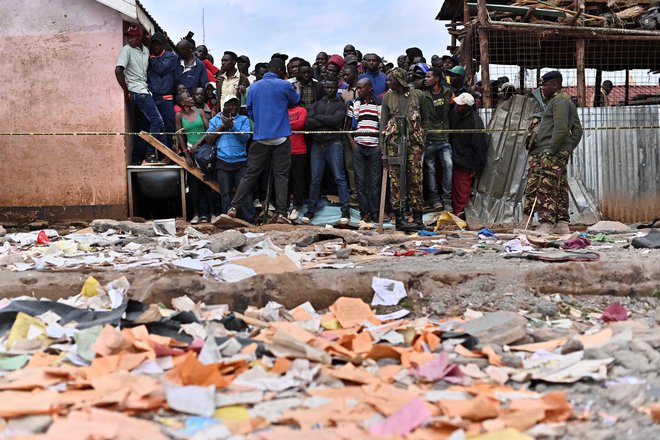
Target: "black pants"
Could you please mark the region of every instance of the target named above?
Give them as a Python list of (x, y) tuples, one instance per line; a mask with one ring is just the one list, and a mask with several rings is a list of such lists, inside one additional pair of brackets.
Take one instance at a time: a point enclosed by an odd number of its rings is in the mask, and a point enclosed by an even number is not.
[(219, 215), (221, 212), (220, 199), (218, 194), (205, 184), (192, 175), (188, 175), (188, 179), (190, 204), (192, 205), (194, 215), (210, 217), (211, 215)]
[(380, 147), (368, 147), (358, 144), (356, 149), (353, 153), (352, 157), (360, 211), (362, 216), (369, 215), (373, 221), (377, 221), (379, 216), (380, 195), (382, 172), (382, 164)]
[(289, 185), (289, 193), (291, 193), (293, 197), (293, 205), (296, 209), (300, 209), (303, 203), (304, 197), (308, 186), (306, 185), (307, 163), (308, 161), (307, 154), (296, 154), (291, 156), (291, 163)]
[(241, 181), (234, 197), (231, 203), (231, 207), (237, 209), (243, 205), (246, 199), (250, 197), (251, 193), (258, 181), (261, 173), (271, 167), (272, 171), (274, 185), (276, 211), (280, 214), (286, 216), (287, 212), (288, 186), (289, 173), (291, 165), (291, 149), (288, 137), (286, 141), (278, 145), (266, 145), (257, 141), (253, 142), (249, 149), (247, 165), (247, 169)]

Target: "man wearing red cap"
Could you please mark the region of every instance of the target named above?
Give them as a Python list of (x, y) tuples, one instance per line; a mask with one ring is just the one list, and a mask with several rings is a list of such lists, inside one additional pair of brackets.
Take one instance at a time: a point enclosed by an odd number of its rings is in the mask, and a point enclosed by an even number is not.
[[(164, 129), (164, 122), (158, 110), (148, 87), (148, 78), (147, 73), (149, 62), (149, 49), (142, 44), (143, 29), (138, 26), (130, 26), (126, 32), (127, 44), (121, 50), (116, 64), (115, 73), (116, 79), (123, 90), (125, 99), (133, 102), (149, 122), (149, 131), (164, 144), (168, 143), (162, 133)], [(149, 145), (147, 149), (147, 162), (157, 162), (158, 160), (153, 146)]]
[(340, 73), (345, 65), (345, 61), (343, 57), (337, 54), (333, 54), (328, 60), (326, 64), (326, 68), (325, 77), (334, 77), (339, 78), (338, 82), (338, 86), (337, 97), (342, 97), (342, 91), (348, 89), (348, 84), (340, 79)]

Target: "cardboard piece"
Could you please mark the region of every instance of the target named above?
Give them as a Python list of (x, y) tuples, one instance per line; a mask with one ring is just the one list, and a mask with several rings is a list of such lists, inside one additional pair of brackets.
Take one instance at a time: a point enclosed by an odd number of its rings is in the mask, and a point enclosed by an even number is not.
[(0, 417), (7, 418), (14, 418), (31, 415), (44, 414), (49, 414), (57, 411), (58, 393), (54, 391), (47, 391), (39, 390), (37, 391), (6, 391), (0, 392)]
[(285, 253), (275, 256), (260, 254), (244, 258), (233, 260), (232, 264), (243, 266), (254, 270), (258, 274), (277, 274), (291, 272), (301, 270)]
[(145, 439), (156, 440), (167, 440), (166, 436), (162, 433), (157, 425), (151, 422), (132, 417), (120, 413), (99, 409), (89, 408), (84, 410), (73, 411), (66, 417), (56, 419), (47, 432), (46, 437), (51, 440), (88, 440), (93, 438), (119, 440), (141, 440)]
[(330, 310), (335, 316), (337, 320), (343, 328), (349, 328), (360, 324), (364, 321), (375, 320), (375, 317), (371, 307), (359, 298), (339, 297), (330, 308)]

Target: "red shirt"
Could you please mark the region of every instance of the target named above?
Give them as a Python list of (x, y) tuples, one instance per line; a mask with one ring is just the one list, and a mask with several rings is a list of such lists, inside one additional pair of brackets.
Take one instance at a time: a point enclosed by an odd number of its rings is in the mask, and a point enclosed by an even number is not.
[[(304, 107), (296, 106), (296, 107), (288, 109), (290, 125), (292, 131), (301, 131), (304, 127), (307, 115), (307, 111)], [(291, 154), (297, 155), (298, 154), (307, 154), (307, 148), (303, 134), (293, 134), (290, 136), (291, 150)]]
[(207, 70), (207, 74), (208, 82), (216, 82), (215, 76), (219, 70), (216, 66), (215, 66), (207, 59), (203, 60)]

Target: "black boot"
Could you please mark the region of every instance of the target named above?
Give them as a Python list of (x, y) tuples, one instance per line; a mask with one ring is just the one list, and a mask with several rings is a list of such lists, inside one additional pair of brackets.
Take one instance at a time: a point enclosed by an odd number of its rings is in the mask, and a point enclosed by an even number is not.
[(403, 211), (399, 210), (395, 210), (396, 226), (396, 230), (398, 231), (402, 231), (406, 232), (410, 231), (410, 225)]
[(421, 211), (413, 211), (413, 222), (408, 224), (410, 227), (412, 231), (417, 231), (426, 230), (425, 226), (423, 222), (422, 213)]

